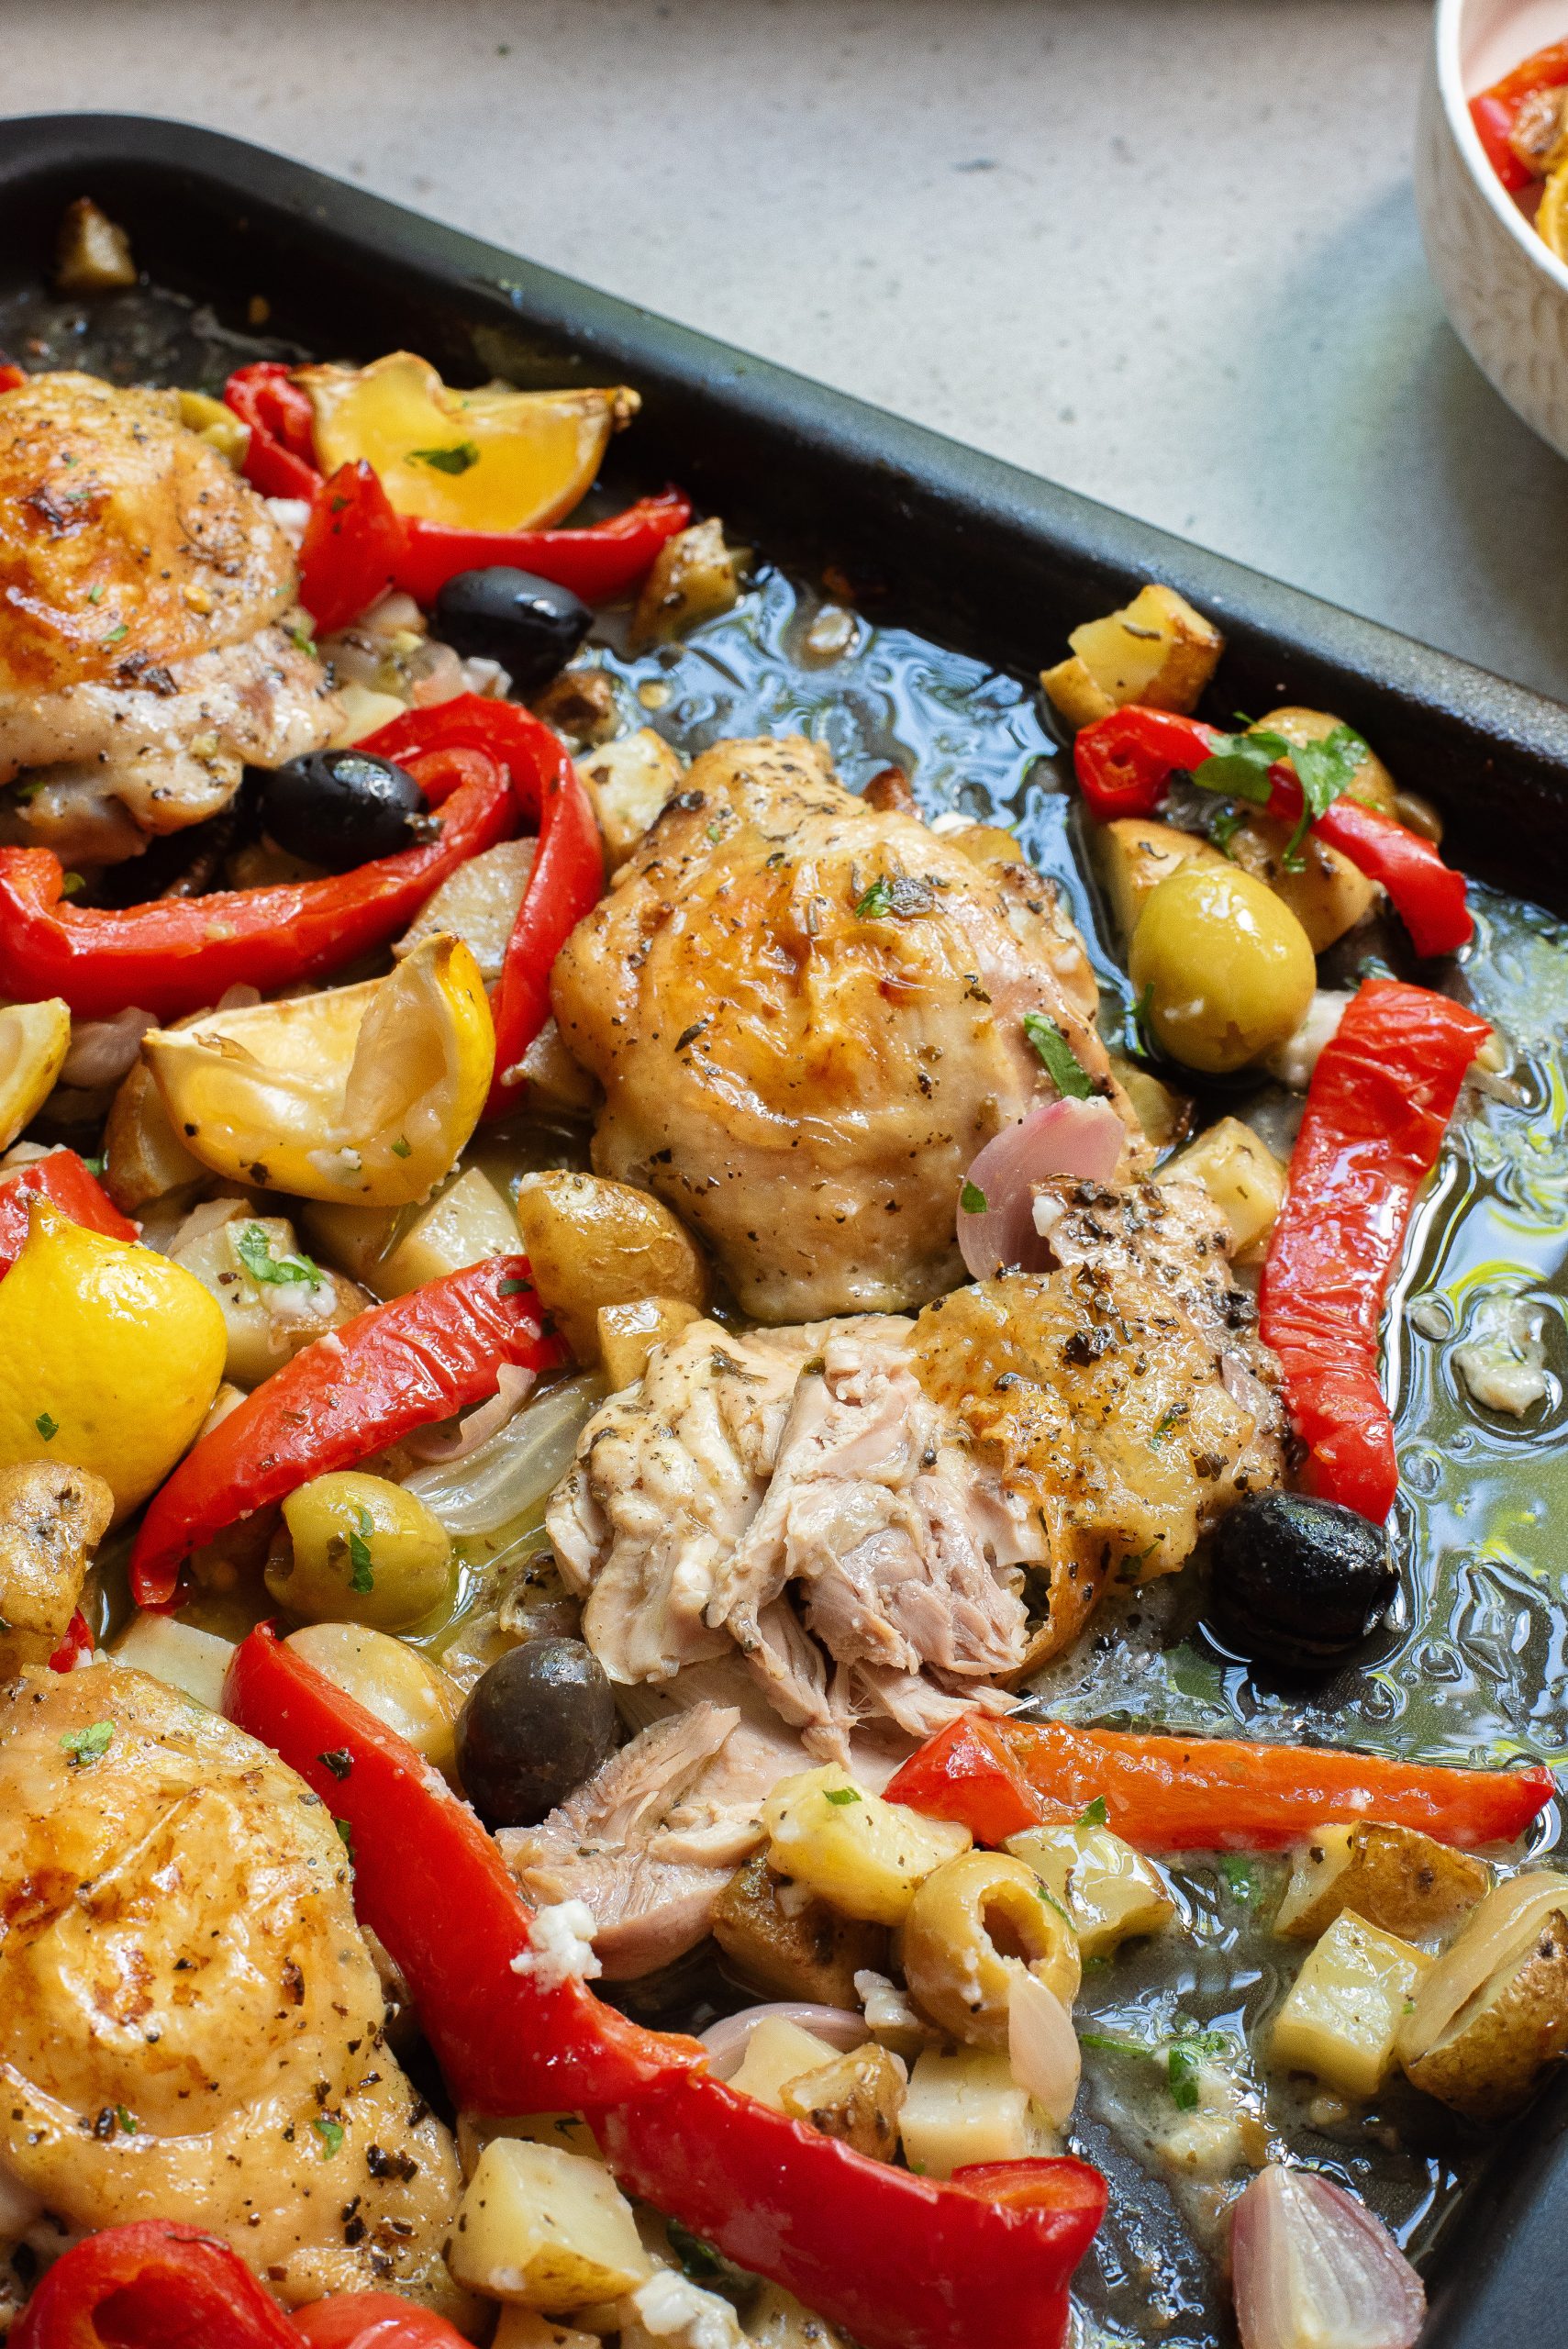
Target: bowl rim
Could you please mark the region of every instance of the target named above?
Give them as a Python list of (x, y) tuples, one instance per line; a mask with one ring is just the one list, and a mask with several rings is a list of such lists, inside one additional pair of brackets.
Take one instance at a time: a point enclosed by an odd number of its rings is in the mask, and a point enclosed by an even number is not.
[(1472, 118), (1461, 64), (1461, 34), (1470, 0), (1439, 0), (1434, 21), (1434, 58), (1438, 90), (1448, 126), (1470, 174), (1494, 215), (1546, 280), (1568, 298), (1568, 264), (1560, 260), (1518, 209), (1502, 185), (1485, 151)]

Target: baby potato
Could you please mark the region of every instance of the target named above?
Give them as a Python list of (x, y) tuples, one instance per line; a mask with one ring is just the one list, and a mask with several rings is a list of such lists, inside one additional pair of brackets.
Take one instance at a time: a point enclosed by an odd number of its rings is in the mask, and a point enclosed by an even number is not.
[(117, 1090), (105, 1130), (105, 1186), (116, 1205), (127, 1215), (137, 1215), (157, 1198), (210, 1181), (209, 1170), (185, 1149), (174, 1130), (151, 1072), (144, 1061), (138, 1060)]
[(634, 651), (672, 640), (696, 625), (732, 608), (740, 596), (739, 556), (725, 544), (722, 522), (712, 516), (666, 541), (642, 586), (628, 630), (628, 642)]
[(338, 1472), (317, 1477), (291, 1494), (282, 1507), (293, 1550), (269, 1561), (264, 1575), (269, 1592), (288, 1611), (316, 1621), (353, 1621), (387, 1631), (406, 1629), (432, 1613), (451, 1587), (450, 1538), (422, 1501), (387, 1480), (358, 1472)]
[(1284, 1938), (1318, 1939), (1347, 1907), (1376, 1927), (1409, 1939), (1442, 1932), (1481, 1899), (1489, 1887), (1489, 1870), (1481, 1860), (1408, 1828), (1366, 1820), (1324, 1825), (1296, 1855), (1292, 1876), (1274, 1919), (1273, 1932)]
[(286, 1642), (337, 1687), (401, 1736), (448, 1778), (456, 1776), (455, 1730), (464, 1694), (436, 1664), (400, 1640), (367, 1627), (340, 1621), (309, 1624), (291, 1633)]
[(1138, 997), (1147, 1000), (1149, 1022), (1161, 1047), (1183, 1064), (1215, 1075), (1240, 1069), (1283, 1043), (1300, 1023), (1315, 993), (1316, 964), (1309, 941), (1297, 919), (1262, 883), (1242, 871), (1202, 864), (1177, 871), (1151, 892), (1137, 923), (1129, 955), (1129, 974)]
[(604, 1368), (613, 1392), (634, 1385), (641, 1378), (651, 1351), (674, 1337), (698, 1317), (697, 1307), (680, 1299), (651, 1296), (629, 1303), (599, 1307), (596, 1318), (598, 1343)]
[(1178, 712), (1192, 712), (1214, 672), (1225, 643), (1219, 632), (1174, 589), (1151, 582), (1123, 609), (1077, 627), (1070, 635), (1071, 655), (1040, 676), (1049, 698), (1073, 727), (1080, 728), (1130, 702)]
[(781, 2108), (786, 2115), (845, 2143), (870, 2158), (891, 2161), (898, 2145), (898, 2117), (906, 2092), (906, 2069), (898, 2058), (873, 2043), (837, 2056), (819, 2069), (784, 2083), (780, 2093)]
[(929, 2049), (917, 2059), (899, 2116), (900, 2138), (909, 2166), (927, 2176), (946, 2180), (959, 2168), (983, 2163), (1030, 2159), (1056, 2153), (1059, 2143), (1043, 2117), (1013, 2078), (1006, 2053), (962, 2046), (951, 2050)]
[(207, 1286), (223, 1313), (228, 1341), (225, 1375), (242, 1387), (253, 1387), (325, 1331), (352, 1319), (371, 1301), (354, 1284), (298, 1254), (293, 1224), (285, 1218), (250, 1216), (239, 1201), (230, 1219), (172, 1249), (172, 1257)]
[[(1331, 713), (1306, 707), (1286, 705), (1271, 710), (1257, 720), (1252, 730), (1274, 732), (1293, 745), (1327, 739), (1346, 722)], [(1398, 786), (1385, 763), (1371, 750), (1361, 763), (1350, 787), (1350, 796), (1389, 817), (1396, 817)]]
[(1157, 886), (1190, 863), (1223, 870), (1228, 860), (1203, 836), (1152, 818), (1121, 818), (1093, 827), (1092, 850), (1118, 937), (1125, 941), (1131, 938), (1145, 903)]
[(695, 1244), (669, 1209), (651, 1195), (624, 1185), (574, 1172), (552, 1170), (525, 1176), (516, 1201), (517, 1222), (542, 1306), (562, 1330), (579, 1362), (591, 1366), (599, 1361), (598, 1309), (655, 1297), (703, 1308), (709, 1291), (705, 1264)]
[(1555, 1871), (1529, 1871), (1498, 1885), (1477, 1906), (1459, 1936), (1428, 1974), (1398, 2033), (1397, 2055), (1411, 2083), (1475, 2121), (1496, 2121), (1523, 2105), (1546, 2065), (1568, 2049), (1568, 1879)]
[(900, 1954), (909, 1992), (929, 2016), (955, 2037), (971, 2044), (1005, 2049), (1007, 2043), (1009, 2002), (1014, 1976), (1027, 1967), (1069, 2008), (1081, 1982), (1081, 1961), (1076, 1937), (1062, 1907), (1046, 1894), (1032, 1866), (1003, 1853), (971, 1851), (946, 1863), (917, 1886), (904, 1923)]
[(896, 1925), (906, 1917), (918, 1883), (971, 1844), (969, 1831), (957, 1823), (926, 1819), (911, 1809), (861, 1790), (838, 1765), (828, 1765), (779, 1782), (762, 1805), (762, 1824), (769, 1839), (768, 1863), (776, 1872), (803, 1885), (848, 1916), (876, 1923)]

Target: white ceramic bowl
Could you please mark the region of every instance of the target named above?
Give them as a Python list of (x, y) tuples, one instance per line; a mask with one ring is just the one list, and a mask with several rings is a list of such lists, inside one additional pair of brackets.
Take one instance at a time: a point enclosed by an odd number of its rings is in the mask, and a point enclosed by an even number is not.
[(1568, 457), (1568, 270), (1538, 236), (1492, 171), (1469, 116), (1468, 100), (1542, 46), (1568, 38), (1568, 0), (1440, 0), (1418, 116), (1415, 172), (1417, 206), (1427, 257), (1450, 319), (1475, 362), (1511, 406), (1561, 453)]

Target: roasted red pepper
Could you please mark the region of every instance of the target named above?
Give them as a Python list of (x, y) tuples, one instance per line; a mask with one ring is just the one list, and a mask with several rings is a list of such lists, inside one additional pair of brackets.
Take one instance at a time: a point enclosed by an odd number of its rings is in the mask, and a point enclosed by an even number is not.
[(491, 1840), (412, 1751), (262, 1626), (236, 1652), (225, 1694), (228, 1716), (279, 1753), (347, 1822), (354, 1855), (356, 1906), (404, 1969), (426, 2033), (458, 2102), (482, 2111), (584, 2110), (622, 2182), (746, 2266), (784, 2286), (872, 2349), (1059, 2349), (1066, 2321), (1066, 2285), (1106, 2207), (1100, 2175), (1075, 2160), (1029, 2162), (962, 2173), (944, 2186), (866, 2157), (712, 2079), (695, 2043), (638, 2030), (573, 1978), (550, 1990), (511, 1971), (510, 1958), (527, 1946), (531, 1916)]
[(525, 1257), (490, 1258), (369, 1309), (311, 1344), (269, 1376), (195, 1446), (150, 1501), (132, 1550), (129, 1584), (139, 1607), (165, 1608), (174, 1598), (181, 1564), (192, 1550), (320, 1474), (349, 1468), (416, 1429), (467, 1408), (495, 1391), (502, 1365), (548, 1369), (562, 1357), (559, 1341), (543, 1334)]
[[(482, 753), (438, 752), (427, 764), (410, 750), (401, 754), (431, 802), (442, 809), (439, 836), (428, 842), (327, 878), (182, 898), (161, 898), (117, 911), (80, 907), (63, 900), (61, 860), (48, 850), (0, 847), (0, 993), (14, 1000), (61, 996), (79, 1019), (109, 1019), (135, 1006), (165, 1021), (213, 1005), (234, 984), (254, 985), (265, 992), (324, 975), (385, 943), (409, 923), (440, 882), (471, 857), (516, 832), (517, 807), (504, 767)], [(381, 733), (365, 745), (380, 749)]]
[(520, 1063), (550, 1012), (549, 980), (554, 959), (579, 920), (591, 909), (604, 888), (603, 852), (596, 820), (573, 762), (558, 738), (528, 710), (515, 703), (467, 696), (392, 722), (371, 739), (379, 753), (398, 760), (407, 740), (430, 750), (449, 740), (454, 745), (476, 744), (508, 768), (521, 804), (537, 822), (539, 847), (490, 1006), (495, 1030), (495, 1074), (484, 1115), (492, 1119), (517, 1107), (527, 1088)]
[(1271, 1241), (1260, 1288), (1260, 1331), (1280, 1357), (1292, 1424), (1307, 1447), (1311, 1488), (1381, 1523), (1393, 1506), (1398, 1480), (1392, 1422), (1377, 1375), (1378, 1325), (1385, 1287), (1399, 1259), (1418, 1194), (1434, 1166), (1466, 1072), (1491, 1031), (1485, 1019), (1443, 996), (1387, 980), (1363, 983), (1317, 1063), (1290, 1167), (1285, 1200)]
[(1531, 184), (1535, 176), (1510, 145), (1510, 137), (1525, 100), (1540, 90), (1568, 85), (1568, 41), (1561, 41), (1535, 52), (1470, 103), (1472, 120), (1488, 160), (1506, 190), (1516, 194)]
[(0, 395), (17, 388), (28, 380), (26, 371), (11, 362), (0, 362)]
[(66, 1673), (74, 1669), (77, 1662), (92, 1654), (95, 1643), (92, 1632), (82, 1611), (74, 1610), (63, 1639), (49, 1659), (50, 1668), (61, 1673)]
[(73, 1151), (61, 1148), (0, 1177), (0, 1275), (9, 1269), (27, 1241), (31, 1200), (41, 1197), (76, 1224), (131, 1244), (139, 1239), (139, 1229), (117, 1209), (80, 1156)]
[(378, 475), (366, 461), (346, 463), (318, 487), (299, 553), (299, 599), (322, 636), (346, 628), (370, 607), (394, 582), (403, 547), (404, 524), (392, 507)]
[(464, 2349), (463, 2338), (442, 2318), (387, 2292), (338, 2294), (288, 2318), (224, 2241), (178, 2222), (155, 2221), (121, 2226), (90, 2236), (66, 2252), (42, 2277), (9, 2337), (12, 2349)]
[(226, 405), (249, 426), (250, 436), (243, 469), (246, 477), (262, 495), (313, 502), (322, 478), (314, 449), (314, 412), (308, 395), (292, 382), (290, 366), (278, 362), (260, 362), (241, 368), (228, 377), (223, 395)]
[[(1432, 844), (1407, 828), (1343, 796), (1312, 821), (1310, 829), (1385, 888), (1419, 955), (1452, 953), (1472, 936), (1463, 876), (1446, 865)], [(1074, 769), (1089, 811), (1098, 820), (1151, 816), (1160, 807), (1173, 773), (1195, 771), (1228, 739), (1198, 720), (1133, 705), (1112, 712), (1079, 732), (1074, 744)], [(1268, 813), (1290, 824), (1299, 821), (1304, 806), (1301, 782), (1288, 762), (1270, 766)]]
[[(1094, 1801), (1104, 1799), (1108, 1825), (1144, 1852), (1278, 1849), (1300, 1841), (1323, 1822), (1364, 1818), (1411, 1828), (1444, 1842), (1469, 1847), (1516, 1840), (1557, 1792), (1551, 1772), (1540, 1765), (1519, 1772), (1486, 1772), (1413, 1764), (1364, 1753), (1254, 1742), (1134, 1734), (970, 1716), (935, 1735), (895, 1774), (885, 1795), (931, 1817), (956, 1820), (986, 1843), (1040, 1821), (1073, 1820)], [(1011, 1790), (1006, 1808), (997, 1799), (1003, 1783)]]
[(517, 567), (571, 589), (585, 602), (598, 603), (625, 594), (641, 582), (664, 543), (686, 526), (691, 518), (691, 502), (673, 487), (647, 497), (598, 524), (551, 529), (487, 533), (459, 529), (408, 517), (395, 583), (426, 607), (449, 580), (465, 571), (498, 565)]

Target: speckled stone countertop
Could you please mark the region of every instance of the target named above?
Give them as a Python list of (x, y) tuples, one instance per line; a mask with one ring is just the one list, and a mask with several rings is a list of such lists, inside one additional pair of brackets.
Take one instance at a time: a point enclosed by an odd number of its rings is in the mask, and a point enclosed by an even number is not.
[(7, 113), (101, 108), (182, 117), (260, 140), (848, 389), (1509, 675), (1568, 696), (1568, 472), (1493, 395), (1447, 327), (1423, 264), (1409, 188), (1414, 100), (1430, 12), (1421, 0), (8, 0), (1, 99)]

